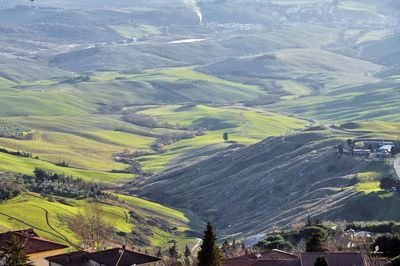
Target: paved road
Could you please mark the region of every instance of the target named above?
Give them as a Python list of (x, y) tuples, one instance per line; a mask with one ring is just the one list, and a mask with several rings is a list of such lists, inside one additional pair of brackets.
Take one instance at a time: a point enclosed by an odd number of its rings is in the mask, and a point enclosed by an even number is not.
[(398, 159), (395, 159), (394, 163), (394, 167), (399, 178), (400, 178), (400, 158), (396, 158)]
[(191, 251), (193, 254), (198, 247), (199, 247), (202, 242), (202, 239), (198, 239), (198, 241), (194, 247), (193, 247)]

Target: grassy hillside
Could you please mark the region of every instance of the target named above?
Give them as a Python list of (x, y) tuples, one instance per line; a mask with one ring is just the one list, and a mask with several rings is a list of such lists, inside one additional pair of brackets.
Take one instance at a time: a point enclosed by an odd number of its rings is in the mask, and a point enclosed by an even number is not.
[(361, 47), (361, 55), (366, 58), (375, 62), (378, 62), (385, 65), (398, 65), (400, 47), (399, 49), (398, 44), (400, 40), (400, 36), (398, 35), (393, 35), (377, 41), (373, 42)]
[(380, 69), (380, 66), (367, 62), (317, 49), (285, 49), (268, 54), (229, 59), (200, 68), (203, 72), (234, 80), (244, 80), (250, 83), (263, 84), (265, 90), (278, 96), (292, 95), (296, 96), (315, 95), (328, 92), (337, 87), (349, 85), (356, 83), (367, 82), (373, 82), (375, 79), (370, 75), (374, 72)]
[[(147, 247), (151, 246), (153, 252), (158, 247), (166, 247), (170, 244), (167, 242), (173, 240), (177, 241), (179, 248), (183, 250), (184, 244), (193, 245), (197, 242), (193, 236), (188, 236), (186, 232), (200, 223), (192, 217), (194, 216), (189, 217), (183, 212), (165, 207), (145, 200), (123, 195), (116, 195), (125, 203), (110, 205), (110, 202), (105, 202), (101, 206), (103, 209), (105, 218), (115, 227), (117, 232), (123, 233), (129, 235), (136, 230), (144, 230), (145, 227), (152, 234), (142, 239), (138, 239), (138, 244), (142, 241), (147, 242)], [(82, 200), (65, 199), (68, 205), (34, 194), (27, 194), (8, 201), (0, 205), (0, 221), (2, 225), (2, 231), (9, 229), (14, 229), (34, 228), (39, 235), (46, 238), (69, 245), (73, 244), (75, 245), (79, 244), (79, 237), (70, 230), (68, 226), (68, 219), (75, 214), (86, 205), (92, 203)], [(144, 223), (129, 217), (129, 211), (132, 211), (143, 219)], [(170, 231), (165, 231), (166, 226), (177, 229)], [(135, 244), (136, 248), (141, 245)]]
[[(135, 194), (148, 197), (156, 201), (174, 206), (187, 206), (204, 219), (213, 219), (223, 235), (242, 234), (249, 235), (258, 233), (276, 226), (287, 226), (292, 223), (303, 222), (310, 212), (321, 218), (333, 219), (344, 218), (349, 219), (398, 219), (396, 212), (400, 202), (397, 195), (383, 191), (378, 187), (379, 180), (390, 172), (392, 167), (390, 162), (377, 162), (338, 155), (334, 146), (349, 138), (364, 136), (376, 137), (395, 132), (398, 124), (377, 123), (371, 131), (363, 132), (368, 124), (355, 124), (354, 128), (360, 127), (360, 132), (346, 131), (347, 124), (342, 125), (342, 131), (332, 131), (322, 128), (315, 128), (283, 137), (273, 137), (251, 146), (234, 151), (222, 152), (196, 164), (177, 170), (172, 169), (147, 180), (136, 180), (137, 188), (127, 187), (125, 188)], [(374, 203), (380, 209), (388, 211), (375, 214), (368, 204), (372, 198), (381, 198), (382, 200)], [(352, 212), (343, 212), (356, 202), (360, 205), (360, 211), (355, 207)]]
[(287, 113), (292, 113), (300, 116), (313, 118), (317, 120), (330, 122), (339, 121), (376, 120), (395, 121), (399, 121), (400, 117), (398, 115), (400, 110), (396, 100), (400, 94), (398, 88), (399, 82), (396, 80), (388, 80), (353, 86), (355, 85), (341, 87), (334, 91), (321, 96), (300, 98), (281, 102), (267, 107), (267, 109), (272, 109)]

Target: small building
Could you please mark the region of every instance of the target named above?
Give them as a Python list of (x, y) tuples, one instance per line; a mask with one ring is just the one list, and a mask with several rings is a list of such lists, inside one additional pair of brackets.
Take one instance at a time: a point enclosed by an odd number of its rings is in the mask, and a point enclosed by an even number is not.
[(279, 250), (273, 250), (264, 252), (248, 254), (238, 257), (226, 259), (224, 262), (224, 266), (314, 266), (317, 258), (321, 257), (325, 258), (329, 266), (365, 266), (366, 264), (364, 259), (361, 253), (351, 252), (342, 252), (326, 253), (322, 252), (310, 253), (303, 253), (298, 256)]
[(395, 145), (385, 145), (381, 146), (378, 150), (380, 152), (391, 153), (391, 151), (394, 146)]
[(13, 236), (17, 237), (24, 247), (25, 253), (33, 263), (34, 265), (39, 266), (44, 266), (49, 264), (45, 259), (46, 257), (64, 253), (66, 248), (68, 248), (68, 246), (58, 243), (42, 238), (32, 229), (26, 229), (28, 230), (11, 231), (0, 234), (0, 246), (3, 247), (7, 241), (9, 241)]
[(355, 149), (353, 150), (354, 156), (365, 157), (369, 157), (371, 153), (372, 152), (368, 149)]
[(55, 256), (47, 257), (46, 260), (48, 260), (50, 266), (116, 266), (149, 265), (156, 265), (161, 259), (144, 254), (136, 252), (123, 248), (115, 248), (113, 249), (105, 250), (92, 253), (84, 251), (79, 251)]
[(324, 257), (327, 262), (329, 266), (365, 266), (366, 264), (364, 259), (361, 253), (355, 252), (335, 252), (331, 253), (319, 252), (309, 252), (300, 254), (301, 266), (314, 266), (316, 261), (318, 257)]

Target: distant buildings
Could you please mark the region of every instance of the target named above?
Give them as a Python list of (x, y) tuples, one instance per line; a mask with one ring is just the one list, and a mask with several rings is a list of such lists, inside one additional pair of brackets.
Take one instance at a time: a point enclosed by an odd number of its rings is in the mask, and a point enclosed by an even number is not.
[(361, 157), (366, 158), (370, 158), (378, 160), (384, 159), (392, 156), (392, 154), (398, 153), (399, 143), (395, 141), (381, 140), (365, 139), (352, 140), (348, 139), (345, 146), (341, 144), (337, 146), (339, 154), (342, 154), (350, 156)]
[(274, 250), (258, 253), (253, 253), (234, 258), (226, 259), (223, 266), (294, 266), (314, 266), (317, 258), (324, 257), (329, 266), (366, 266), (366, 263), (361, 253), (353, 252), (344, 252), (326, 253), (322, 252), (308, 253), (302, 253), (298, 256), (279, 250)]

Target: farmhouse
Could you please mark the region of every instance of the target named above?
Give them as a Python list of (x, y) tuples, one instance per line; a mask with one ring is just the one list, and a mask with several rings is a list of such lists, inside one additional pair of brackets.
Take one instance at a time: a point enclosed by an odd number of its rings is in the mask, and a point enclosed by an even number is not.
[(125, 248), (115, 248), (113, 249), (105, 250), (97, 252), (91, 253), (84, 251), (80, 251), (59, 255), (49, 257), (45, 258), (48, 260), (50, 266), (114, 266), (116, 265), (121, 266), (144, 265), (156, 265), (161, 259), (154, 257), (150, 256), (140, 253), (129, 250)]
[[(13, 236), (17, 237), (22, 244), (23, 244), (26, 255), (28, 255), (30, 260), (32, 261), (34, 265), (41, 266), (48, 265), (47, 260), (46, 262), (45, 257), (64, 253), (66, 248), (68, 248), (68, 246), (50, 241), (43, 238), (39, 237), (33, 229), (26, 229), (28, 230), (11, 231), (4, 233), (0, 233), (0, 246), (3, 247)], [(3, 263), (6, 261), (3, 257)], [(0, 266), (2, 263), (0, 260)]]

